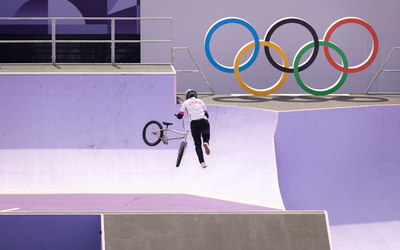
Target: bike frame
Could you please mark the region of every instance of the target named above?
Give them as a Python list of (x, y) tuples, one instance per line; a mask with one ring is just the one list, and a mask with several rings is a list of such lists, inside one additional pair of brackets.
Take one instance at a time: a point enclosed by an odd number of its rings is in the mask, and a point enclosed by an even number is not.
[[(167, 145), (169, 140), (183, 139), (179, 144), (177, 160), (176, 161), (176, 167), (179, 167), (187, 145), (187, 135), (191, 131), (185, 127), (185, 122), (190, 122), (182, 118), (182, 124), (185, 132), (177, 131), (168, 127), (173, 124), (169, 122), (162, 122), (165, 127), (164, 129), (161, 125), (160, 122), (153, 120), (147, 123), (144, 128), (142, 134), (144, 142), (149, 146), (154, 146), (158, 145), (162, 140), (165, 145)], [(182, 136), (176, 136), (169, 138), (167, 137), (168, 131), (171, 131), (168, 133), (174, 133)], [(159, 129), (157, 130), (152, 130), (156, 127), (148, 127), (153, 124)], [(149, 142), (147, 135), (152, 136)], [(158, 138), (154, 141), (154, 137)]]
[[(185, 141), (187, 140), (187, 136), (190, 131), (190, 130), (186, 128), (185, 124), (186, 120), (182, 119), (183, 129), (184, 127), (185, 132), (183, 132), (175, 130), (168, 128), (169, 125), (166, 125), (166, 128), (165, 128), (159, 131), (164, 131), (164, 133), (163, 137), (162, 137), (156, 136), (161, 139), (164, 144), (168, 144), (168, 141), (171, 140), (182, 139)], [(168, 138), (167, 136), (167, 132), (169, 131), (177, 134), (184, 135), (182, 136)], [(154, 132), (156, 132), (155, 130)]]

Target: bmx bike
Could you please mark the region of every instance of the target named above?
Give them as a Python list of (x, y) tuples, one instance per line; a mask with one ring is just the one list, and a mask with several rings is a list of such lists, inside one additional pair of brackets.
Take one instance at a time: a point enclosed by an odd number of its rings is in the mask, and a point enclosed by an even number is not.
[[(162, 141), (166, 146), (169, 140), (183, 139), (182, 140), (179, 145), (177, 158), (176, 163), (176, 167), (179, 167), (187, 145), (187, 135), (191, 131), (184, 126), (186, 121), (182, 118), (183, 129), (184, 127), (185, 132), (174, 130), (168, 127), (174, 124), (166, 121), (162, 122), (165, 127), (164, 129), (159, 121), (154, 120), (150, 121), (144, 126), (142, 134), (143, 139), (145, 143), (149, 146), (154, 146), (158, 145)], [(179, 136), (168, 138), (167, 135), (168, 131), (181, 135)]]

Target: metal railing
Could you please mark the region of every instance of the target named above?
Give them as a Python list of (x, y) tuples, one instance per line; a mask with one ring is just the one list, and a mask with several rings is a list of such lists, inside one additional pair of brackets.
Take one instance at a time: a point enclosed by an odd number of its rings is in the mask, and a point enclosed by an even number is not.
[(377, 78), (381, 72), (400, 72), (400, 69), (386, 70), (383, 69), (384, 67), (395, 50), (399, 50), (400, 48), (400, 47), (394, 47), (391, 51), (381, 67), (378, 72), (375, 76), (365, 92), (365, 94), (400, 94), (400, 92), (383, 92), (385, 93), (377, 92), (369, 92), (370, 89)]
[[(197, 68), (197, 70), (174, 70), (178, 73), (200, 73), (211, 91), (212, 92), (205, 92), (203, 93), (201, 92), (197, 94), (206, 94), (215, 95), (215, 93), (210, 84), (206, 78), (204, 74), (201, 70), (199, 66), (191, 53), (188, 47), (173, 47), (172, 50), (172, 65), (174, 62), (174, 51), (177, 50), (186, 50), (195, 64)], [(183, 93), (177, 93), (180, 94), (185, 94)]]
[[(186, 50), (197, 67), (197, 70), (176, 70), (177, 73), (198, 72), (201, 74), (211, 91), (203, 94), (215, 94), (214, 91), (191, 53), (187, 47), (172, 47), (172, 17), (103, 17), (36, 17), (26, 17), (8, 18), (0, 17), (0, 21), (5, 20), (17, 21), (18, 20), (28, 20), (32, 21), (36, 20), (46, 20), (51, 21), (51, 40), (0, 40), (0, 44), (3, 43), (51, 43), (52, 56), (51, 57), (53, 66), (57, 64), (56, 45), (58, 43), (111, 43), (111, 64), (115, 66), (115, 57), (116, 43), (170, 43), (170, 64), (174, 65), (174, 50)], [(111, 20), (111, 40), (65, 40), (56, 38), (56, 20)], [(134, 21), (149, 20), (170, 20), (170, 40), (116, 40), (115, 35), (115, 20), (130, 20)]]
[[(111, 43), (111, 64), (115, 65), (115, 44), (118, 43), (170, 43), (171, 53), (171, 64), (173, 51), (172, 46), (172, 17), (147, 17), (149, 18), (139, 17), (135, 18), (135, 17), (98, 17), (29, 17), (7, 18), (1, 17), (0, 20), (14, 20), (12, 21), (21, 20), (51, 20), (51, 24), (52, 30), (51, 34), (52, 40), (0, 40), (0, 43), (52, 43), (52, 64), (56, 66), (56, 44), (59, 43)], [(111, 20), (111, 40), (56, 40), (56, 20)], [(170, 40), (115, 40), (115, 20), (136, 20), (138, 21), (143, 20), (170, 20)]]

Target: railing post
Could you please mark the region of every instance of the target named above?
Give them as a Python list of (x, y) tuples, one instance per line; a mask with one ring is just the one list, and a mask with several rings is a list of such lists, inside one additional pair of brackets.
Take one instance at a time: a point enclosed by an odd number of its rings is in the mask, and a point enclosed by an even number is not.
[(114, 65), (115, 63), (115, 20), (113, 17), (111, 20), (111, 64)]
[(172, 39), (173, 35), (173, 19), (170, 19), (170, 39), (171, 55), (171, 60), (170, 64), (173, 65), (173, 55), (174, 57), (173, 52), (174, 54), (173, 49)]
[(52, 64), (55, 65), (56, 65), (56, 26), (55, 19), (53, 16), (52, 21)]

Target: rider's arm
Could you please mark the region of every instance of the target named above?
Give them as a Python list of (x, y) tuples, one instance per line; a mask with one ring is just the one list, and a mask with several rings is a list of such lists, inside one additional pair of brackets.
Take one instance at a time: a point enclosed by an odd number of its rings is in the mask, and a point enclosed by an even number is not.
[(185, 101), (182, 105), (182, 106), (179, 113), (176, 115), (178, 119), (182, 119), (184, 114), (184, 112), (186, 109), (185, 104), (186, 106), (186, 102)]
[(209, 114), (208, 114), (206, 106), (202, 100), (203, 109), (204, 111), (204, 115), (208, 118), (209, 118)]

